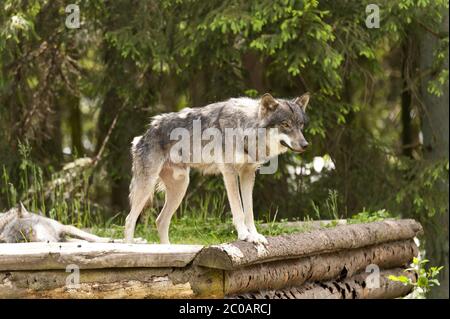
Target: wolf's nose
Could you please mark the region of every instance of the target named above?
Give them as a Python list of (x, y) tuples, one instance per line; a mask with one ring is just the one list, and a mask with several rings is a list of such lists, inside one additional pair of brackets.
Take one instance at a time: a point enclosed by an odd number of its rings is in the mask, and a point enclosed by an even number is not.
[(304, 149), (307, 149), (309, 145), (309, 143), (307, 142), (303, 142), (305, 143), (301, 143), (301, 147)]

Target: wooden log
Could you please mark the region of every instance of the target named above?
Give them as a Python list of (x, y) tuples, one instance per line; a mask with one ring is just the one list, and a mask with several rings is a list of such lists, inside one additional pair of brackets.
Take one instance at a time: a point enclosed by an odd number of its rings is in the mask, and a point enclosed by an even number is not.
[(0, 298), (25, 298), (29, 299), (38, 298), (76, 299), (81, 298), (95, 299), (106, 298), (125, 298), (129, 299), (154, 298), (223, 298), (223, 272), (211, 269), (201, 269), (189, 266), (182, 268), (123, 268), (89, 269), (80, 270), (78, 280), (73, 280), (74, 273), (68, 272), (61, 269), (55, 270), (32, 270), (10, 271), (0, 271)]
[(77, 265), (80, 269), (119, 268), (158, 267), (183, 267), (190, 263), (203, 246), (199, 245), (176, 245), (142, 244), (98, 243), (41, 243), (30, 243), (0, 244), (0, 270), (39, 270), (66, 269), (67, 265), (73, 264)]
[(410, 239), (422, 233), (422, 226), (416, 221), (409, 219), (403, 220), (392, 220), (360, 224), (345, 225), (334, 228), (311, 231), (311, 232), (277, 236), (268, 238), (268, 245), (264, 246), (242, 241), (237, 241), (228, 244), (214, 245), (206, 248), (201, 251), (195, 260), (196, 265), (214, 268), (229, 270), (258, 263), (296, 258), (325, 253), (364, 247), (380, 243)]
[(271, 289), (281, 289), (288, 286), (299, 286), (308, 281), (324, 281), (351, 276), (361, 271), (365, 271), (367, 266), (374, 265), (381, 269), (393, 268), (403, 266), (409, 263), (418, 253), (417, 247), (413, 240), (409, 240), (385, 243), (372, 246), (299, 258), (251, 265), (233, 270), (229, 271), (225, 271), (224, 283), (225, 294), (232, 294)]
[[(311, 283), (333, 281), (342, 282), (365, 270), (368, 265), (374, 264), (381, 269), (404, 267), (418, 252), (413, 237), (421, 232), (420, 224), (410, 220), (402, 221), (389, 221), (366, 224), (340, 226), (336, 228), (270, 238), (268, 248), (244, 242), (240, 242), (203, 248), (199, 245), (164, 245), (77, 243), (40, 243), (0, 244), (0, 297), (7, 298), (201, 298), (219, 298), (230, 295), (269, 290), (277, 291), (291, 287), (305, 287)], [(80, 270), (80, 286), (76, 289), (68, 288), (66, 281), (70, 273), (65, 272), (68, 265), (76, 265)], [(326, 295), (326, 291), (313, 290), (313, 296)], [(361, 291), (347, 283), (350, 291)], [(332, 296), (337, 297), (338, 293), (328, 289)], [(389, 289), (382, 292), (390, 297)], [(220, 260), (211, 261), (214, 257)]]
[(118, 269), (84, 270), (80, 272), (80, 281), (78, 286), (67, 285), (67, 281), (70, 274), (62, 270), (30, 271), (22, 271), (0, 272), (0, 298), (75, 298), (88, 298), (92, 299), (107, 298), (191, 298), (195, 295), (188, 281), (182, 282), (176, 282), (170, 277), (174, 270), (165, 268), (131, 269)]
[[(316, 220), (294, 221), (288, 221), (281, 224), (283, 227), (290, 228), (295, 228), (304, 229), (309, 231), (323, 229), (331, 226), (335, 227), (340, 226), (347, 225), (348, 221), (345, 219), (337, 219), (335, 220)], [(258, 228), (266, 229), (271, 227), (271, 223), (263, 223), (258, 225)]]
[(299, 287), (293, 287), (277, 290), (268, 290), (231, 296), (227, 298), (246, 299), (392, 299), (406, 296), (411, 292), (413, 287), (410, 285), (405, 285), (399, 282), (395, 282), (388, 279), (389, 274), (397, 276), (402, 275), (409, 277), (414, 283), (417, 279), (416, 273), (411, 272), (407, 272), (402, 268), (395, 268), (381, 271), (378, 284), (371, 273), (361, 273), (343, 280), (337, 280), (322, 282), (314, 282), (307, 283)]

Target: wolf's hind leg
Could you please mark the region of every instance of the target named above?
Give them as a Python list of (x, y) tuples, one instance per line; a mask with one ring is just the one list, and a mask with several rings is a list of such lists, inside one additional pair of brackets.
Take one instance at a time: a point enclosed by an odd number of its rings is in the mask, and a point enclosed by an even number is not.
[(188, 187), (189, 181), (189, 169), (175, 167), (173, 168), (163, 168), (160, 174), (160, 177), (165, 187), (165, 203), (162, 210), (156, 220), (157, 228), (161, 244), (169, 244), (169, 229), (171, 218), (180, 205)]
[(155, 163), (157, 166), (147, 172), (140, 170), (140, 171), (133, 169), (133, 177), (130, 186), (130, 194), (129, 196), (131, 209), (130, 212), (126, 218), (124, 235), (124, 241), (130, 244), (133, 240), (136, 222), (140, 214), (147, 203), (152, 200), (159, 173), (163, 164), (159, 164)]
[(90, 242), (93, 242), (106, 243), (111, 241), (111, 239), (97, 236), (81, 230), (73, 226), (69, 225), (60, 225), (62, 226), (61, 230), (64, 235), (67, 235), (72, 237)]

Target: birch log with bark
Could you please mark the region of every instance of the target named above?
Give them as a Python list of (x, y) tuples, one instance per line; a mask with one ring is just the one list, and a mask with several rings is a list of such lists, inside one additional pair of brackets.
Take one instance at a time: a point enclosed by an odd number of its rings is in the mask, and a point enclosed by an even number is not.
[(412, 239), (409, 240), (386, 243), (360, 248), (316, 255), (295, 259), (283, 260), (266, 263), (252, 265), (225, 272), (224, 279), (224, 284), (225, 294), (232, 294), (269, 289), (280, 289), (284, 287), (295, 286), (299, 286), (307, 282), (322, 281), (349, 277), (361, 271), (365, 271), (368, 266), (375, 265), (380, 269), (387, 269), (405, 266), (418, 254), (417, 247)]
[(323, 282), (308, 283), (299, 287), (293, 287), (277, 290), (265, 290), (253, 293), (248, 293), (230, 296), (229, 299), (388, 299), (397, 298), (405, 296), (411, 292), (413, 287), (399, 282), (395, 282), (388, 279), (389, 275), (398, 276), (407, 276), (414, 283), (417, 279), (416, 273), (407, 272), (402, 268), (396, 268), (380, 272), (380, 277), (376, 280), (372, 279), (372, 274), (364, 272), (343, 280), (334, 280)]
[(344, 250), (359, 248), (382, 243), (412, 239), (422, 233), (422, 226), (416, 221), (409, 219), (403, 220), (392, 220), (360, 224), (345, 225), (333, 228), (273, 237), (268, 237), (268, 246), (255, 245), (251, 243), (242, 241), (212, 246), (203, 249), (195, 261), (197, 265), (206, 267), (230, 270), (258, 263), (296, 258)]

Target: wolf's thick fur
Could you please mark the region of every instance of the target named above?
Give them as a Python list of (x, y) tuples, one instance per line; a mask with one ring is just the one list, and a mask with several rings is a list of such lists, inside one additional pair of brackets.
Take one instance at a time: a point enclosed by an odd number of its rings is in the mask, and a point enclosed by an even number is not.
[[(307, 120), (305, 110), (309, 100), (309, 93), (293, 100), (275, 99), (269, 94), (264, 94), (261, 99), (235, 98), (198, 108), (186, 108), (179, 112), (163, 114), (153, 118), (148, 129), (143, 136), (134, 138), (131, 150), (133, 161), (129, 198), (131, 209), (126, 219), (125, 232), (125, 242), (132, 242), (136, 221), (144, 207), (151, 201), (157, 184), (161, 184), (166, 194), (164, 206), (156, 221), (161, 243), (169, 243), (168, 231), (171, 218), (183, 199), (189, 183), (189, 171), (191, 167), (198, 169), (207, 174), (222, 173), (235, 225), (239, 239), (257, 243), (265, 243), (266, 239), (258, 233), (254, 224), (252, 198), (255, 174), (258, 167), (271, 158), (285, 152), (289, 149), (298, 152), (304, 151), (308, 145), (302, 133), (303, 128)], [(181, 163), (173, 161), (170, 156), (172, 148), (178, 141), (171, 139), (171, 132), (179, 128), (187, 130), (192, 138), (194, 128), (194, 121), (200, 121), (202, 132), (210, 128), (214, 128), (223, 133), (228, 129), (240, 128), (245, 130), (268, 129), (276, 128), (275, 145), (264, 145), (267, 156), (251, 159), (243, 146), (243, 161), (228, 162), (220, 161), (209, 163), (193, 161), (192, 151)], [(202, 148), (207, 141), (201, 141)], [(242, 197), (239, 191), (239, 183)]]
[(43, 216), (28, 212), (21, 203), (18, 207), (15, 207), (4, 213), (0, 214), (0, 242), (10, 243), (25, 242), (53, 242), (70, 241), (69, 237), (75, 238), (79, 240), (94, 242), (109, 242), (113, 240), (101, 237), (88, 233), (70, 225), (64, 225), (52, 219)]

